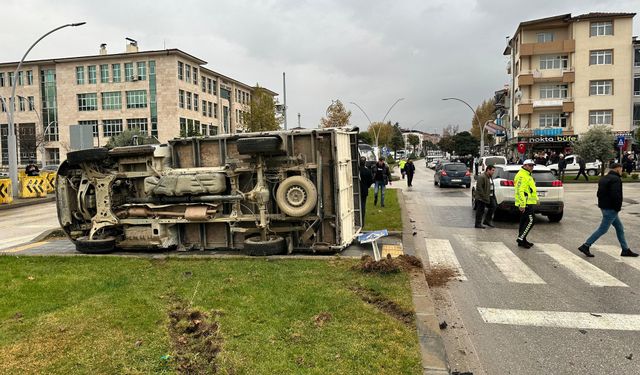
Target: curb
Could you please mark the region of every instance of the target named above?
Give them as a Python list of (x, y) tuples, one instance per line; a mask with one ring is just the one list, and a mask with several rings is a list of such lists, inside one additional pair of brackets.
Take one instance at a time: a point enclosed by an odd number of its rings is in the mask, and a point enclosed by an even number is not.
[(13, 203), (0, 205), (0, 211), (23, 207), (28, 206), (51, 202), (55, 201), (55, 196), (50, 197), (42, 198), (41, 198)]
[[(439, 320), (435, 312), (435, 306), (431, 295), (430, 290), (423, 273), (412, 274), (411, 280), (412, 298), (416, 315), (416, 321), (417, 333), (419, 341), (423, 371), (423, 375), (447, 375), (450, 373), (443, 339), (440, 333)], [(425, 264), (427, 264), (427, 259), (422, 259), (420, 252), (416, 252), (415, 240), (413, 227), (414, 225), (410, 220), (406, 208), (403, 191), (400, 188), (399, 201), (402, 212), (402, 219), (404, 231), (402, 233), (402, 240), (405, 253), (416, 256)]]

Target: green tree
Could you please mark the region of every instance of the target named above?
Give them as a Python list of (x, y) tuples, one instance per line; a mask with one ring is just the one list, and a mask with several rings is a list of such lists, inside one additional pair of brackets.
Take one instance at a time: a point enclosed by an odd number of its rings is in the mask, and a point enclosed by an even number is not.
[(452, 135), (446, 135), (442, 137), (441, 138), (437, 145), (438, 145), (439, 149), (445, 152), (449, 153), (453, 153), (454, 151), (455, 145), (454, 136)]
[(192, 127), (188, 129), (181, 129), (180, 132), (180, 136), (181, 138), (192, 137), (197, 137), (201, 136), (200, 132), (196, 129), (193, 127)]
[(244, 116), (247, 130), (251, 132), (269, 131), (280, 130), (280, 124), (275, 115), (275, 105), (273, 97), (263, 88), (258, 85), (257, 84), (251, 97), (250, 112)]
[(334, 100), (328, 109), (326, 118), (322, 117), (320, 121), (323, 128), (334, 127), (345, 127), (349, 125), (349, 121), (351, 116), (351, 111), (348, 111), (340, 100)]
[(456, 154), (460, 156), (469, 155), (478, 155), (479, 147), (479, 140), (471, 135), (471, 133), (465, 131), (457, 134), (453, 136), (454, 150)]
[(365, 143), (371, 145), (375, 144), (374, 143), (373, 135), (369, 132), (367, 131), (363, 131), (365, 132), (360, 132), (357, 137)]
[[(491, 99), (483, 101), (476, 109), (476, 113), (479, 120), (480, 120), (480, 125), (475, 115), (472, 118), (472, 122), (471, 133), (475, 138), (480, 139), (480, 126), (484, 125), (486, 121), (491, 121), (495, 119), (495, 115), (494, 111), (495, 107), (495, 99), (491, 98)], [(490, 140), (490, 135), (485, 130), (485, 146)]]
[(375, 145), (375, 135), (378, 134), (378, 144), (380, 147), (391, 144), (392, 139), (394, 134), (394, 128), (390, 123), (374, 122), (369, 126), (368, 132), (373, 135), (373, 141)]
[(437, 149), (437, 145), (435, 144), (430, 140), (423, 140), (422, 145), (423, 143), (423, 149), (428, 150), (435, 150)]
[(613, 145), (615, 141), (615, 137), (609, 127), (603, 126), (593, 126), (585, 133), (581, 135), (579, 140), (574, 143), (574, 153), (580, 156), (586, 161), (600, 160), (602, 162), (601, 171), (601, 175), (604, 175), (605, 167), (611, 159), (613, 159), (615, 155), (615, 151)]
[(420, 139), (417, 135), (413, 134), (409, 134), (407, 138), (408, 142), (412, 147), (412, 151), (415, 152), (416, 148), (420, 143)]
[(135, 138), (137, 138), (137, 145), (152, 144), (159, 144), (158, 140), (154, 137), (149, 136), (145, 133), (143, 133), (138, 129), (134, 129), (132, 130), (125, 130), (119, 134), (111, 137), (107, 143), (105, 147), (111, 149), (115, 147), (132, 146), (136, 144)]

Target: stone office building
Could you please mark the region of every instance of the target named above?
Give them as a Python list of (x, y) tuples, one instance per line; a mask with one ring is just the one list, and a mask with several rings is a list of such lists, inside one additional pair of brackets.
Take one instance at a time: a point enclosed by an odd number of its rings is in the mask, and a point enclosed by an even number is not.
[[(204, 67), (207, 62), (178, 49), (139, 51), (136, 42), (130, 41), (125, 53), (107, 54), (106, 45), (101, 45), (99, 55), (26, 61), (14, 77), (17, 62), (0, 63), (0, 99), (2, 111), (0, 119), (0, 142), (2, 166), (8, 165), (7, 135), (9, 130), (7, 112), (12, 82), (17, 84), (14, 118), (18, 139), (18, 162), (21, 166), (35, 159), (42, 165), (58, 164), (70, 149), (70, 124), (92, 126), (95, 146), (104, 146), (110, 137), (118, 134), (124, 130), (137, 128), (162, 142), (179, 136), (181, 132), (189, 134), (211, 135), (243, 131), (245, 113), (249, 111), (253, 87)], [(267, 90), (270, 95), (277, 96), (275, 92)]]

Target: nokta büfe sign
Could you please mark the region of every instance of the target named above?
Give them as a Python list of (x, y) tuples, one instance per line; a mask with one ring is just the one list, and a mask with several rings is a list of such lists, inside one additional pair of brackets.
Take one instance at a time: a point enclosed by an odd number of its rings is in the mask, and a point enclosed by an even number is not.
[(542, 136), (522, 137), (518, 137), (518, 142), (533, 143), (557, 143), (574, 142), (578, 140), (578, 135), (564, 135), (562, 136)]

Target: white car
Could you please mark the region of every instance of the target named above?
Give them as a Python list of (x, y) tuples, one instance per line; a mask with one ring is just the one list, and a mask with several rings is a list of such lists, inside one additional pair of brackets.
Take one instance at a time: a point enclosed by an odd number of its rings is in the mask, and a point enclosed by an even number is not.
[[(576, 175), (579, 170), (579, 166), (578, 159), (577, 155), (570, 155), (565, 157), (566, 166), (565, 173), (567, 175)], [(586, 173), (590, 176), (594, 176), (598, 174), (602, 165), (600, 161), (596, 160), (595, 162), (586, 163)], [(547, 166), (556, 176), (558, 173), (558, 163)]]
[[(562, 182), (560, 182), (548, 167), (540, 165), (535, 165), (533, 172), (533, 176), (537, 188), (538, 198), (538, 203), (535, 207), (535, 212), (547, 216), (550, 222), (558, 222), (563, 218), (564, 202), (564, 190)], [(521, 165), (495, 165), (496, 170), (493, 176), (497, 205), (496, 216), (506, 212), (513, 213), (518, 212), (515, 203), (514, 177), (521, 168)], [(475, 210), (475, 201), (473, 197), (475, 190), (475, 183), (472, 192), (472, 206)]]
[(508, 165), (506, 157), (502, 156), (484, 156), (480, 158), (478, 165), (478, 173), (483, 173), (488, 165)]

